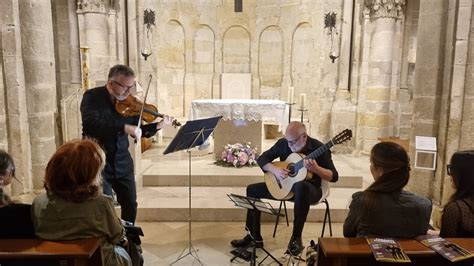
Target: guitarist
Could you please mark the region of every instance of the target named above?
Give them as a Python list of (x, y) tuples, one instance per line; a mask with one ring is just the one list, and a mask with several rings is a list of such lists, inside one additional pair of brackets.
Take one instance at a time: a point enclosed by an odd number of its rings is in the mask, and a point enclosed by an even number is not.
[[(298, 255), (302, 252), (303, 248), (301, 237), (305, 221), (311, 204), (318, 202), (322, 196), (321, 185), (321, 179), (331, 182), (336, 182), (338, 179), (338, 173), (333, 163), (331, 156), (331, 152), (329, 150), (314, 160), (305, 160), (304, 165), (314, 176), (310, 179), (301, 181), (294, 184), (292, 188), (294, 205), (294, 218), (293, 233), (288, 245), (287, 252), (294, 256)], [(319, 141), (307, 135), (305, 124), (298, 122), (291, 122), (288, 126), (285, 133), (285, 138), (280, 139), (268, 150), (263, 153), (257, 160), (259, 165), (263, 171), (273, 173), (277, 178), (282, 179), (288, 178), (289, 170), (280, 168), (271, 162), (277, 158), (284, 162), (291, 153), (301, 153), (307, 155), (324, 144)], [(257, 247), (263, 247), (263, 240), (260, 230), (260, 211), (248, 210), (246, 222), (246, 227), (250, 234), (256, 238), (257, 243)], [(247, 195), (248, 197), (273, 199), (264, 181), (247, 186)], [(234, 247), (242, 247), (250, 245), (252, 241), (252, 237), (249, 234), (242, 239), (232, 240), (230, 244)], [(257, 222), (253, 233), (254, 223), (253, 225), (254, 218)]]

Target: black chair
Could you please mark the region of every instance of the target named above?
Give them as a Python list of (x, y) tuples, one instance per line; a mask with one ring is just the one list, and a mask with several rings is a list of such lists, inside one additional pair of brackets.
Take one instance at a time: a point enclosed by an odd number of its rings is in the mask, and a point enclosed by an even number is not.
[[(324, 237), (324, 235), (326, 223), (328, 220), (329, 224), (330, 235), (331, 237), (333, 236), (332, 231), (332, 227), (331, 220), (329, 203), (327, 199), (330, 191), (329, 182), (324, 180), (321, 180), (322, 197), (321, 198), (317, 203), (310, 205), (313, 206), (323, 203), (325, 204), (325, 213), (321, 235), (321, 237)], [(273, 234), (273, 238), (275, 237), (277, 228), (278, 225), (281, 212), (283, 206), (284, 209), (287, 226), (289, 226), (289, 222), (287, 212), (286, 204), (286, 200), (281, 200), (280, 203), (279, 207), (278, 214), (276, 217), (276, 221)]]

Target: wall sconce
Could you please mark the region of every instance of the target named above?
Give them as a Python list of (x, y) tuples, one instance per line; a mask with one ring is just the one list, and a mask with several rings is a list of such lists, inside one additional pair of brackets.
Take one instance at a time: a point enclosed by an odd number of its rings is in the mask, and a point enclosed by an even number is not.
[(331, 46), (329, 56), (330, 60), (331, 58), (332, 63), (335, 63), (335, 60), (339, 57), (333, 49), (334, 35), (338, 34), (336, 27), (335, 28), (336, 22), (336, 15), (338, 15), (334, 12), (329, 12), (325, 14), (324, 23), (325, 24), (324, 28), (328, 28), (328, 35), (330, 36), (331, 40)]
[(144, 12), (144, 18), (143, 39), (142, 44), (143, 46), (140, 51), (145, 60), (146, 61), (148, 57), (152, 54), (152, 49), (154, 42), (155, 20), (155, 13), (153, 10), (149, 9), (145, 9)]

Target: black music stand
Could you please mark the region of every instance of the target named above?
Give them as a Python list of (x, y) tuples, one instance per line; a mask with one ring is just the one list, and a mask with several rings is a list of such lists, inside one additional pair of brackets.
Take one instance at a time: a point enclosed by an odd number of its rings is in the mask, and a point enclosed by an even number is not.
[[(189, 155), (188, 189), (189, 193), (188, 218), (189, 230), (189, 241), (187, 246), (183, 250), (175, 261), (170, 264), (172, 265), (188, 255), (190, 255), (202, 265), (204, 264), (200, 260), (196, 250), (193, 246), (191, 240), (191, 150), (189, 149), (203, 144), (214, 130), (218, 122), (223, 117), (221, 116), (209, 118), (189, 121), (181, 127), (176, 135), (163, 153), (164, 155), (181, 150), (186, 150)], [(185, 253), (186, 249), (189, 252)]]
[[(236, 206), (251, 210), (255, 210), (278, 216), (278, 212), (269, 204), (271, 203), (261, 201), (261, 199), (249, 197), (233, 194), (226, 194)], [(250, 265), (255, 266), (256, 264), (256, 240), (252, 234), (248, 234), (252, 237), (252, 244), (253, 244), (250, 262)], [(263, 260), (259, 262), (260, 266), (266, 258), (271, 257), (279, 266), (283, 265), (276, 258), (263, 247), (259, 248), (267, 254), (267, 255)], [(255, 227), (257, 222), (256, 219), (256, 215), (254, 215), (253, 228), (253, 232), (255, 232)], [(231, 260), (231, 262), (239, 256), (235, 255)]]

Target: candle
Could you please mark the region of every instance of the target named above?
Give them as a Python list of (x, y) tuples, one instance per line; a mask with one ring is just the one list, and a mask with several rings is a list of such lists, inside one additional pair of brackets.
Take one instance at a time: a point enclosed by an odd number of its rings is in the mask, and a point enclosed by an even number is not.
[(289, 104), (292, 104), (293, 102), (293, 97), (294, 89), (293, 87), (289, 87), (288, 93), (288, 97), (287, 99)]
[(303, 110), (305, 109), (306, 95), (305, 93), (301, 93), (300, 96), (300, 109)]

